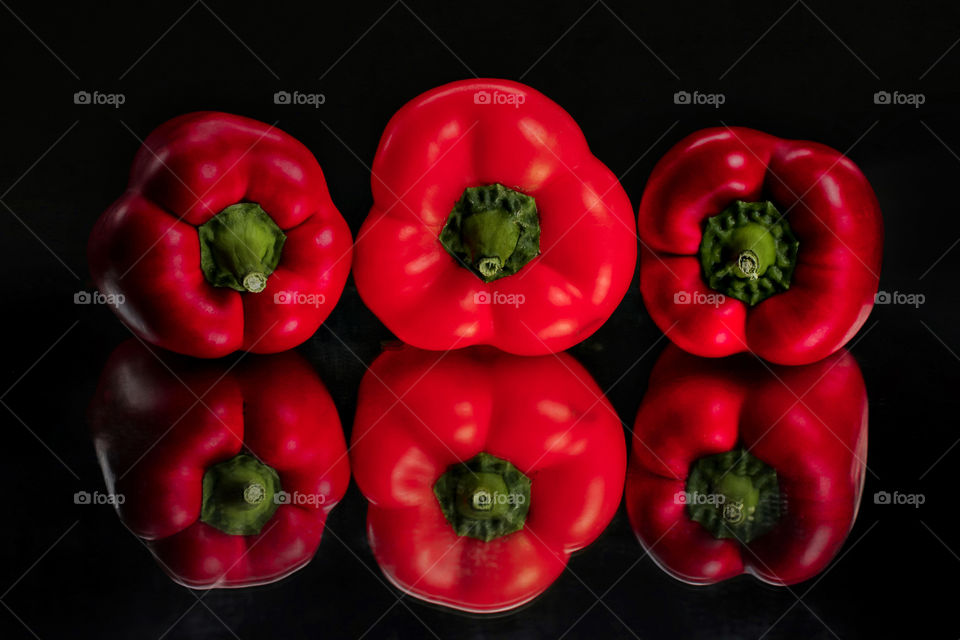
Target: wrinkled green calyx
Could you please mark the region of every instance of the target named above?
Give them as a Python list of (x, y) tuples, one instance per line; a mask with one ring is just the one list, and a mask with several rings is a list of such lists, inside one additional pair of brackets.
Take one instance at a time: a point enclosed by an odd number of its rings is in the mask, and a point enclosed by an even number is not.
[(280, 480), (276, 471), (250, 455), (241, 453), (230, 459), (212, 466), (205, 472), (202, 482), (202, 503), (200, 520), (227, 534), (236, 535), (252, 535), (260, 533), (261, 529), (272, 517), (279, 505), (275, 497), (281, 490)]
[(441, 244), (459, 263), (472, 271), (485, 282), (490, 282), (516, 273), (540, 253), (540, 228), (539, 217), (534, 198), (510, 189), (500, 184), (467, 188), (452, 210), (439, 237)]
[(486, 453), (481, 452), (468, 461), (452, 465), (434, 484), (434, 493), (444, 515), (458, 536), (467, 536), (484, 541), (490, 541), (522, 529), (529, 509), (531, 480), (511, 463)]
[(789, 289), (796, 261), (799, 243), (785, 219), (770, 201), (746, 202), (737, 200), (718, 215), (707, 219), (699, 250), (699, 255), (704, 276), (709, 286), (719, 292), (742, 301), (752, 306), (772, 295)]
[(277, 266), (286, 237), (282, 230), (260, 206), (254, 203), (241, 203), (229, 206), (198, 228), (201, 253), (201, 268), (207, 281), (216, 287), (227, 287), (243, 292), (261, 292), (266, 286), (267, 279)]
[(746, 544), (769, 531), (775, 526), (780, 516), (781, 497), (775, 470), (739, 446), (731, 451), (698, 459), (691, 467), (686, 486), (686, 505), (691, 519), (699, 523), (718, 539), (732, 538)]

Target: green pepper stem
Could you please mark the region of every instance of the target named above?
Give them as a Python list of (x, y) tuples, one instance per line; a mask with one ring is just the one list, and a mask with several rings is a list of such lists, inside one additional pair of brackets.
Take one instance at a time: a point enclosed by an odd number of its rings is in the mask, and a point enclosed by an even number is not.
[(748, 543), (772, 529), (780, 518), (780, 495), (776, 471), (741, 447), (731, 451), (698, 459), (691, 467), (686, 486), (686, 503), (690, 518), (699, 523), (717, 539), (732, 538)]
[(243, 499), (247, 504), (254, 505), (260, 504), (264, 499), (266, 489), (264, 485), (259, 482), (252, 482), (247, 484), (243, 491)]
[(242, 453), (207, 469), (202, 479), (202, 500), (200, 520), (227, 534), (236, 535), (256, 535), (272, 517), (279, 505), (275, 497), (281, 490), (279, 476), (275, 470), (248, 454)]
[(539, 253), (540, 224), (535, 199), (499, 184), (466, 188), (448, 217), (439, 239), (444, 248), (463, 266), (470, 269), (486, 283), (516, 273)]
[(498, 473), (492, 472), (475, 471), (461, 475), (456, 490), (457, 496), (456, 507), (460, 517), (485, 520), (503, 516), (507, 508), (505, 497), (510, 493), (503, 476)]
[(266, 286), (267, 280), (267, 276), (260, 272), (250, 272), (244, 276), (242, 283), (245, 289), (250, 292), (257, 293), (261, 292)]
[(497, 275), (502, 271), (504, 261), (501, 257), (495, 256), (497, 257), (485, 257), (480, 259), (477, 264), (477, 269), (486, 281), (495, 279)]
[(453, 465), (434, 484), (434, 493), (445, 517), (458, 536), (466, 536), (485, 541), (496, 539), (522, 529), (529, 507), (531, 481), (511, 463), (486, 453), (481, 452), (466, 462)]
[(231, 288), (242, 292), (259, 293), (266, 288), (268, 278), (278, 266), (286, 237), (284, 233), (261, 207), (254, 203), (241, 203), (229, 206), (198, 228), (201, 253), (201, 268), (207, 281), (214, 286)]
[(750, 202), (736, 201), (721, 213), (707, 219), (699, 250), (699, 256), (704, 278), (712, 289), (751, 305), (755, 305), (770, 296), (789, 289), (796, 262), (799, 245), (786, 220), (770, 202)]
[(737, 254), (736, 262), (740, 272), (751, 279), (757, 279), (759, 276), (760, 261), (756, 253), (750, 249), (746, 249)]

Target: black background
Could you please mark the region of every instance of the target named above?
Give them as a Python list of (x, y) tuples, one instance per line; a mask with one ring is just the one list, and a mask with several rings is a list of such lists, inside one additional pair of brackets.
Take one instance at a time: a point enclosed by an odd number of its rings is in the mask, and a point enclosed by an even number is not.
[[(0, 121), (0, 226), (3, 240), (2, 475), (4, 518), (0, 530), (0, 636), (11, 637), (179, 638), (334, 637), (632, 637), (650, 638), (861, 637), (871, 633), (958, 637), (955, 589), (936, 586), (960, 568), (954, 504), (957, 429), (958, 315), (955, 276), (959, 260), (956, 187), (960, 179), (960, 129), (957, 125), (960, 9), (955, 3), (808, 2), (549, 3), (255, 3), (76, 3), (67, 8), (19, 1), (0, 4), (4, 117)], [(636, 208), (652, 165), (677, 139), (701, 127), (725, 124), (755, 127), (784, 137), (818, 140), (848, 153), (873, 183), (886, 218), (882, 291), (924, 294), (922, 306), (878, 305), (852, 347), (867, 380), (871, 412), (868, 478), (860, 515), (839, 560), (819, 579), (787, 589), (769, 587), (747, 577), (700, 589), (674, 581), (642, 555), (621, 509), (599, 541), (572, 559), (568, 570), (544, 595), (520, 611), (494, 618), (471, 618), (418, 603), (385, 585), (364, 538), (364, 501), (354, 485), (332, 514), (316, 559), (300, 573), (269, 587), (195, 594), (171, 582), (108, 506), (74, 505), (74, 491), (102, 489), (102, 478), (84, 422), (85, 408), (107, 354), (129, 334), (105, 307), (73, 305), (74, 292), (91, 289), (84, 251), (94, 218), (123, 190), (138, 140), (173, 115), (200, 109), (224, 110), (275, 124), (305, 143), (319, 159), (335, 201), (355, 234), (371, 203), (368, 168), (386, 121), (403, 103), (433, 86), (474, 75), (521, 79), (557, 101), (579, 122), (595, 154), (618, 175)], [(595, 336), (571, 350), (604, 388), (626, 425), (632, 424), (652, 365), (665, 343), (644, 310), (635, 283), (613, 317)], [(390, 334), (362, 304), (351, 281), (329, 321), (299, 350), (312, 360), (331, 390), (348, 434), (359, 380)], [(679, 90), (723, 93), (722, 107), (675, 105), (672, 94)], [(274, 105), (273, 93), (282, 90), (325, 94), (322, 107)], [(123, 107), (73, 104), (78, 90), (123, 93)], [(920, 508), (873, 504), (878, 490), (924, 494)], [(874, 104), (879, 90), (924, 94), (921, 107)]]

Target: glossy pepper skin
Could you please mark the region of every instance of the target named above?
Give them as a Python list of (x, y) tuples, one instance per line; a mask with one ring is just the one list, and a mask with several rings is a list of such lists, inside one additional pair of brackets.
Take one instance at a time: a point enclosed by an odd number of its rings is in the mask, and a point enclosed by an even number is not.
[[(125, 303), (114, 307), (118, 316), (137, 336), (160, 347), (196, 357), (219, 357), (241, 349), (258, 353), (272, 353), (292, 348), (311, 337), (336, 304), (350, 269), (352, 241), (349, 229), (330, 198), (320, 166), (306, 147), (281, 130), (248, 118), (218, 112), (199, 112), (182, 115), (161, 125), (149, 135), (134, 159), (126, 192), (99, 218), (89, 240), (88, 259), (93, 278), (101, 293), (123, 294)], [(212, 284), (202, 269), (199, 228), (232, 205), (256, 202), (285, 235), (277, 266), (266, 278), (264, 289), (256, 293)], [(243, 234), (229, 232), (226, 239), (250, 246)]]
[[(841, 351), (820, 362), (800, 367), (775, 366), (771, 371), (751, 356), (742, 355), (720, 360), (707, 360), (692, 356), (671, 345), (656, 363), (636, 420), (626, 491), (627, 510), (636, 535), (658, 565), (677, 579), (693, 584), (712, 584), (746, 573), (773, 585), (789, 585), (807, 580), (822, 571), (837, 554), (855, 522), (865, 476), (867, 445), (867, 397), (859, 367), (849, 352)], [(771, 529), (745, 545), (735, 537), (718, 539), (691, 517), (688, 475), (698, 459), (728, 451), (740, 446), (777, 472), (780, 512)]]
[[(883, 226), (878, 202), (869, 183), (855, 164), (834, 149), (812, 142), (787, 140), (742, 127), (703, 129), (683, 139), (658, 162), (648, 182), (639, 210), (638, 228), (643, 247), (641, 251), (641, 291), (651, 317), (676, 345), (693, 354), (714, 358), (749, 350), (772, 362), (792, 365), (813, 363), (842, 348), (863, 325), (872, 308), (878, 286), (883, 240)], [(799, 241), (795, 267), (788, 290), (778, 292), (752, 307), (729, 295), (717, 304), (714, 291), (706, 284), (698, 255), (706, 220), (738, 201), (772, 201)]]
[[(489, 613), (516, 608), (542, 593), (562, 572), (571, 553), (588, 545), (604, 530), (620, 503), (626, 464), (625, 442), (619, 418), (588, 373), (569, 355), (522, 358), (481, 346), (442, 354), (406, 347), (385, 351), (373, 364), (361, 384), (351, 447), (352, 468), (360, 489), (369, 501), (368, 536), (376, 558), (386, 577), (401, 590), (423, 600), (470, 612)], [(487, 541), (456, 533), (439, 505), (437, 482), (451, 469), (482, 452), (511, 463), (531, 481), (523, 528)]]
[[(402, 107), (387, 124), (374, 160), (372, 176), (373, 207), (357, 237), (354, 277), (363, 300), (398, 338), (420, 348), (439, 350), (486, 344), (514, 354), (533, 355), (563, 350), (587, 338), (601, 326), (623, 298), (636, 267), (635, 224), (627, 196), (614, 175), (590, 151), (580, 129), (568, 113), (547, 97), (525, 85), (504, 80), (485, 79), (453, 82), (428, 91)], [(539, 218), (539, 252), (513, 274), (487, 282), (446, 249), (439, 239), (453, 210), (468, 188), (497, 186), (534, 198)]]
[[(137, 536), (143, 539), (173, 581), (194, 589), (245, 587), (273, 582), (293, 573), (311, 560), (321, 540), (326, 517), (345, 493), (349, 480), (349, 465), (341, 426), (333, 401), (310, 364), (293, 352), (272, 356), (248, 356), (233, 368), (224, 363), (191, 360), (156, 350), (156, 355), (133, 338), (116, 349), (106, 365), (90, 409), (94, 441), (109, 492), (125, 496), (117, 508), (121, 521)], [(210, 469), (239, 455), (252, 455), (276, 471), (284, 497), (275, 497), (276, 509), (257, 534), (229, 534), (203, 520), (204, 481)]]

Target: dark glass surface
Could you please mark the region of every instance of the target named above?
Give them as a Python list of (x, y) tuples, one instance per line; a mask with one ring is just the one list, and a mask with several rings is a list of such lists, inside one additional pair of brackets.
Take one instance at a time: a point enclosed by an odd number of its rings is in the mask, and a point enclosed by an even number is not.
[[(958, 637), (951, 576), (960, 569), (953, 494), (960, 453), (956, 420), (960, 313), (955, 282), (959, 261), (956, 190), (960, 177), (960, 128), (957, 124), (960, 12), (955, 3), (894, 4), (810, 2), (742, 3), (588, 3), (564, 5), (411, 3), (80, 3), (48, 6), (20, 1), (0, 5), (0, 67), (6, 90), (0, 130), (0, 228), (4, 242), (2, 398), (4, 514), (0, 553), (0, 636), (6, 638), (507, 637), (778, 638), (898, 636)], [(355, 234), (371, 203), (368, 168), (388, 117), (407, 100), (438, 84), (475, 75), (523, 80), (558, 102), (579, 122), (595, 154), (619, 176), (636, 209), (652, 165), (680, 137), (705, 126), (742, 124), (785, 137), (816, 140), (847, 152), (872, 182), (884, 212), (886, 235), (881, 291), (922, 296), (922, 304), (879, 304), (850, 347), (866, 379), (871, 415), (867, 481), (859, 517), (838, 559), (816, 579), (788, 588), (774, 588), (746, 576), (709, 587), (692, 587), (670, 578), (641, 552), (622, 507), (600, 539), (572, 558), (568, 569), (544, 595), (519, 611), (491, 618), (466, 617), (403, 597), (383, 580), (365, 539), (365, 502), (354, 484), (330, 516), (316, 559), (301, 571), (274, 585), (236, 591), (192, 592), (171, 582), (108, 505), (75, 505), (75, 492), (104, 490), (84, 415), (106, 357), (130, 334), (103, 305), (75, 305), (74, 294), (91, 289), (84, 253), (93, 220), (123, 191), (131, 160), (142, 139), (158, 124), (185, 111), (216, 108), (275, 124), (308, 145), (322, 165), (334, 200)], [(636, 282), (609, 322), (572, 352), (607, 392), (628, 433), (664, 339), (643, 309)], [(329, 321), (299, 351), (313, 363), (331, 392), (349, 435), (359, 379), (391, 335), (363, 305), (351, 280)], [(274, 104), (277, 91), (324, 94), (321, 106)], [(74, 103), (77, 91), (124, 95), (120, 107)], [(721, 106), (676, 104), (678, 90), (725, 96)], [(923, 505), (878, 504), (873, 497), (880, 491), (923, 496)], [(876, 103), (879, 92), (923, 95), (923, 105)]]

